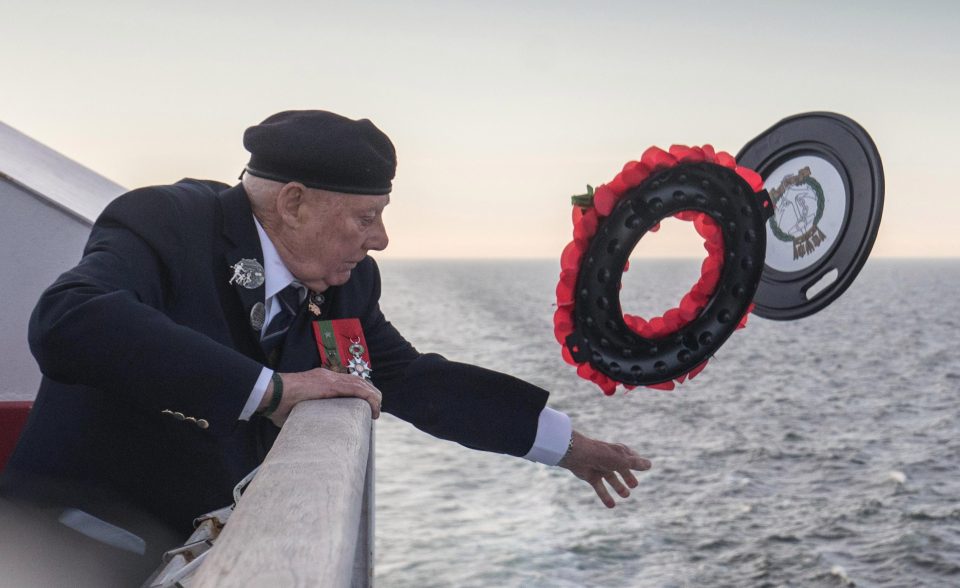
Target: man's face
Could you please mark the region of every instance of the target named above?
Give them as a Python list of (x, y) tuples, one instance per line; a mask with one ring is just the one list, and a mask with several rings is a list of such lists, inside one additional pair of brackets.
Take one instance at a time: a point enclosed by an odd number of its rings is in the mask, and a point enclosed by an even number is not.
[(367, 254), (369, 250), (381, 251), (387, 247), (388, 240), (383, 221), (383, 210), (389, 202), (389, 195), (356, 195), (308, 189), (306, 197), (299, 210), (300, 223), (293, 231), (287, 244), (293, 259), (287, 264), (294, 275), (314, 291), (324, 291), (330, 286), (341, 285), (348, 281), (352, 270)]

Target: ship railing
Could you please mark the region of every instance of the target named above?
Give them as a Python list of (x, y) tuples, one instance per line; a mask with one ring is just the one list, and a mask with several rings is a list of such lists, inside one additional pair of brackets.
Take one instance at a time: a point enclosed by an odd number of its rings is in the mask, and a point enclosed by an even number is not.
[(334, 587), (367, 587), (373, 585), (374, 511), (374, 432), (369, 404), (359, 399), (345, 398), (301, 402), (293, 410), (269, 453), (195, 573), (180, 584), (191, 587), (248, 586), (269, 586), (273, 588), (329, 586)]

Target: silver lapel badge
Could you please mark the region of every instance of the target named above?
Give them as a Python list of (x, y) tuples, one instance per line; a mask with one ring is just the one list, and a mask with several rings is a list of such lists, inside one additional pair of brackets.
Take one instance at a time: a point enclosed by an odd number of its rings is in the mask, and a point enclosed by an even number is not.
[(252, 328), (256, 331), (260, 331), (262, 328), (265, 321), (265, 307), (262, 302), (258, 302), (253, 305), (250, 314), (250, 323)]
[(255, 259), (248, 259), (244, 258), (229, 267), (233, 270), (233, 275), (229, 281), (230, 286), (235, 283), (246, 289), (255, 289), (261, 286), (265, 282), (264, 273), (264, 267)]

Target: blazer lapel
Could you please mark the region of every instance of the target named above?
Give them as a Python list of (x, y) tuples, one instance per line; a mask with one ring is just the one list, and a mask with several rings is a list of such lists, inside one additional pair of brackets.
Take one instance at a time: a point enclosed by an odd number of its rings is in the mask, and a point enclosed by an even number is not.
[[(218, 196), (222, 214), (222, 233), (225, 245), (223, 262), (227, 267), (233, 284), (228, 284), (238, 298), (243, 310), (242, 320), (247, 343), (254, 343), (247, 346), (261, 361), (265, 360), (259, 344), (259, 326), (257, 326), (257, 315), (261, 316), (265, 293), (262, 277), (263, 267), (263, 255), (248, 198), (241, 184), (221, 192)], [(261, 278), (257, 279), (254, 275), (258, 266)], [(254, 308), (259, 302), (261, 306), (256, 312)]]

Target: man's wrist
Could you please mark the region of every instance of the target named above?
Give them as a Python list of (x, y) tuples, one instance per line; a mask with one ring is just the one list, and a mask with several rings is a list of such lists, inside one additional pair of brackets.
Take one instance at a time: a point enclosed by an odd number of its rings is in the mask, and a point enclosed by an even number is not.
[(575, 439), (574, 431), (571, 431), (570, 439), (567, 448), (565, 452), (561, 458), (556, 465), (563, 466), (568, 458), (570, 456), (574, 446), (574, 437)]
[(545, 406), (539, 416), (536, 437), (530, 450), (524, 457), (529, 460), (548, 465), (557, 465), (568, 449), (572, 433), (572, 427), (569, 417), (565, 414)]
[(282, 377), (278, 372), (274, 372), (271, 376), (270, 382), (261, 402), (258, 412), (261, 416), (270, 417), (279, 407), (282, 401), (284, 389)]
[(268, 389), (270, 385), (273, 372), (269, 367), (263, 367), (259, 376), (251, 391), (239, 416), (239, 420), (247, 421), (255, 414), (259, 415), (263, 408), (269, 404), (269, 400)]

